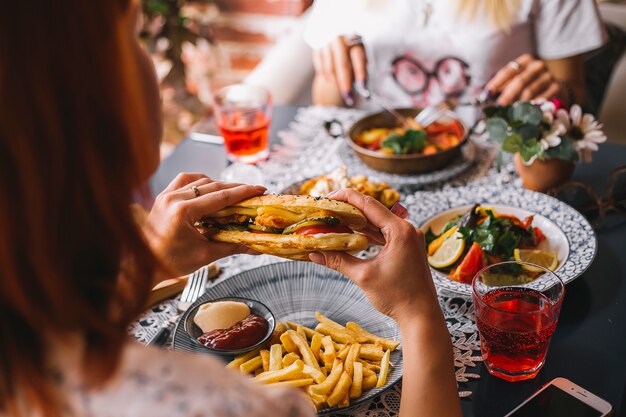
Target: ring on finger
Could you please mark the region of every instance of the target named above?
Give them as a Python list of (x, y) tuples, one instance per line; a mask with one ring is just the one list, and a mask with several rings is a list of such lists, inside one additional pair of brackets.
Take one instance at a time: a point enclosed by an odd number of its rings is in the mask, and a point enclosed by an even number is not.
[(201, 194), (198, 187), (194, 185), (195, 186), (191, 186), (190, 189), (191, 190), (194, 192), (195, 196), (195, 197), (199, 197)]
[(514, 60), (507, 62), (507, 66), (511, 68), (518, 74), (521, 72), (522, 68), (520, 64), (515, 60)]
[(349, 49), (355, 46), (363, 45), (363, 41), (361, 36), (359, 35), (353, 35), (346, 37), (345, 41), (348, 48)]

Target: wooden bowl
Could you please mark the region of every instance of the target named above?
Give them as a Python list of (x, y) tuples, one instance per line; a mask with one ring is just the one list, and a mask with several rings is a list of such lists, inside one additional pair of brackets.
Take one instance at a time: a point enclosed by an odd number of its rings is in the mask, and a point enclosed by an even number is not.
[[(365, 117), (354, 123), (348, 131), (348, 144), (362, 161), (369, 167), (378, 171), (396, 174), (415, 174), (431, 172), (442, 168), (451, 163), (461, 152), (461, 148), (467, 141), (467, 127), (458, 119), (454, 119), (460, 124), (462, 131), (462, 137), (460, 143), (449, 149), (429, 155), (418, 154), (400, 155), (389, 155), (362, 147), (355, 142), (356, 136), (367, 130), (375, 128), (392, 128), (400, 126), (400, 122), (388, 112), (382, 111)], [(417, 108), (401, 108), (396, 110), (403, 116), (413, 118), (422, 110)]]

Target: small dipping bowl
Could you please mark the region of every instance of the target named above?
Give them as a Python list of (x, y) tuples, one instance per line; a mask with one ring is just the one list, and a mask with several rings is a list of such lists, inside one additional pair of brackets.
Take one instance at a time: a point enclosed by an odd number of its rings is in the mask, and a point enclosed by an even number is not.
[[(189, 310), (183, 323), (185, 331), (196, 344), (210, 351), (215, 354), (223, 356), (234, 356), (249, 352), (262, 345), (269, 340), (275, 328), (276, 321), (273, 314), (266, 305), (258, 301), (250, 299), (238, 297), (226, 297), (218, 299), (205, 301), (193, 307)], [(206, 346), (202, 344), (197, 340), (203, 333), (201, 329), (194, 323), (194, 317), (202, 305), (209, 303), (219, 302), (221, 301), (231, 301), (245, 303), (250, 309), (251, 313), (265, 318), (268, 323), (268, 330), (265, 336), (256, 343), (248, 347), (238, 349), (228, 350), (217, 349)]]

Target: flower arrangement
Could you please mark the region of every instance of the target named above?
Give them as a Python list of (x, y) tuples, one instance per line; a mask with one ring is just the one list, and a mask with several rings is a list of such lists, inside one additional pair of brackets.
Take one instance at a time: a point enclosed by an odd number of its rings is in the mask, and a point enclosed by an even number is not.
[(560, 108), (560, 102), (543, 100), (530, 102), (517, 102), (509, 106), (493, 106), (483, 109), (486, 116), (486, 131), (490, 140), (500, 143), (503, 151), (514, 154), (518, 153), (524, 165), (530, 166), (538, 159), (542, 161), (555, 159), (574, 162), (580, 161), (591, 162), (592, 152), (598, 150), (598, 144), (606, 141), (606, 137), (602, 130), (602, 125), (590, 114), (583, 114), (580, 106), (574, 105), (568, 110)]

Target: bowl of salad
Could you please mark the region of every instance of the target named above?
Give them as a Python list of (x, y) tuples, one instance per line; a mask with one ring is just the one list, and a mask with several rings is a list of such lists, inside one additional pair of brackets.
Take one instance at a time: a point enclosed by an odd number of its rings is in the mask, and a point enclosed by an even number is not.
[[(565, 264), (569, 255), (569, 242), (564, 232), (550, 220), (543, 216), (521, 208), (501, 205), (476, 204), (459, 207), (443, 212), (428, 220), (422, 227), (426, 237), (428, 259), (435, 281), (443, 282), (452, 281), (467, 285), (459, 287), (471, 293), (470, 284), (475, 275), (486, 266), (505, 261), (527, 262), (555, 271)], [(530, 282), (540, 275), (541, 269), (526, 265), (526, 274)]]
[(467, 142), (467, 128), (458, 118), (442, 119), (424, 128), (412, 120), (421, 110), (417, 108), (402, 108), (395, 110), (412, 122), (410, 126), (402, 126), (400, 122), (388, 112), (381, 112), (369, 115), (355, 122), (348, 132), (348, 144), (362, 161), (371, 168), (383, 172), (398, 174), (414, 174), (430, 172), (443, 168), (460, 155), (462, 146)]

